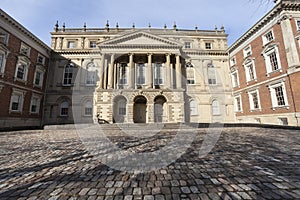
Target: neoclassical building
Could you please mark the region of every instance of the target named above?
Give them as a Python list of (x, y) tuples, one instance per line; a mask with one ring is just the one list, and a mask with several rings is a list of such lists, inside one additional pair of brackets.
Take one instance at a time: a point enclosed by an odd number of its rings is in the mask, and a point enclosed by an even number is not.
[(107, 21), (105, 28), (89, 28), (85, 25), (81, 28), (66, 28), (64, 24), (60, 29), (58, 22), (51, 34), (52, 40), (51, 48), (56, 52), (51, 61), (47, 87), (47, 95), (44, 114), (45, 122), (49, 124), (64, 123), (80, 123), (95, 122), (98, 117), (113, 123), (151, 123), (160, 122), (167, 123), (190, 122), (204, 123), (217, 122), (234, 122), (233, 105), (228, 65), (227, 48), (227, 35), (223, 28), (212, 30), (186, 30), (177, 29), (176, 24), (171, 28), (166, 27), (159, 29), (150, 27), (144, 28), (119, 28), (118, 24), (112, 29)]

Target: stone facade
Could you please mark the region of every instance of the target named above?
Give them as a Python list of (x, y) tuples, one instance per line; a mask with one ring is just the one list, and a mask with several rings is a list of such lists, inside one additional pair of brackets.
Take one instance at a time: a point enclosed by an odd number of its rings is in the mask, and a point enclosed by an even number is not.
[[(200, 30), (178, 30), (175, 24), (173, 28), (156, 29), (149, 27), (148, 29), (109, 27), (108, 22), (105, 28), (64, 28), (59, 28), (57, 24), (52, 35), (52, 48), (57, 54), (57, 58), (53, 59), (48, 85), (45, 119), (46, 123), (84, 123), (97, 120), (97, 116), (112, 123), (147, 123), (162, 122), (166, 123), (191, 122), (233, 122), (233, 102), (231, 93), (230, 78), (225, 74), (229, 74), (227, 63), (227, 36), (224, 29), (208, 31)], [(68, 105), (68, 114), (64, 113), (63, 104)], [(72, 75), (66, 73), (71, 67)], [(70, 80), (66, 77), (71, 76)]]
[(237, 122), (250, 123), (277, 124), (299, 126), (300, 106), (300, 98), (299, 79), (300, 73), (299, 48), (300, 44), (299, 40), (300, 22), (300, 1), (281, 0), (283, 1), (277, 1), (273, 9), (250, 29), (229, 48), (231, 78), (234, 92), (235, 108)]
[(51, 51), (49, 47), (32, 34), (2, 10), (0, 8), (0, 128), (19, 127), (38, 127), (42, 125), (43, 105), (45, 90), (45, 85), (47, 74), (47, 68)]

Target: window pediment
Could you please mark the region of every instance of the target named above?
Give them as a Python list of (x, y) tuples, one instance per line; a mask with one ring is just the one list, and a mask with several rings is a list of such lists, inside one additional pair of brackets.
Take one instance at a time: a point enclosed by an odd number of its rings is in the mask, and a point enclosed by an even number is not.
[(276, 47), (278, 47), (279, 44), (278, 43), (274, 44), (275, 43), (271, 44), (270, 44), (265, 47), (262, 53), (262, 54), (266, 54), (270, 53), (274, 51)]

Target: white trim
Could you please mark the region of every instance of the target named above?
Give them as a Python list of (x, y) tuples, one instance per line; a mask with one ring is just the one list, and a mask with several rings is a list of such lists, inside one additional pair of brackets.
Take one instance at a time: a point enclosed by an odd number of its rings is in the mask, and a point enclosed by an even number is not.
[[(281, 80), (281, 81), (268, 86), (270, 93), (272, 105), (272, 109), (275, 110), (276, 108), (285, 107), (288, 109), (289, 109), (289, 105), (287, 96), (285, 84), (284, 80)], [(278, 105), (278, 102), (275, 90), (275, 88), (277, 88), (278, 87), (282, 87), (283, 96), (285, 105)]]
[[(266, 69), (268, 78), (271, 72), (272, 73), (278, 71), (282, 72), (282, 69), (280, 57), (278, 49), (278, 44), (274, 44), (276, 45), (271, 45), (269, 46), (265, 49), (264, 50), (262, 54), (263, 54), (265, 61)], [(278, 66), (278, 69), (273, 71), (272, 66), (270, 59), (270, 55), (275, 52), (276, 57)]]
[[(250, 110), (251, 112), (257, 110), (261, 111), (259, 110), (261, 110), (261, 106), (260, 99), (259, 91), (260, 90), (257, 89), (247, 92), (248, 94), (250, 106)], [(257, 98), (258, 108), (254, 108), (254, 105), (253, 94), (256, 94), (257, 96)]]
[[(266, 31), (266, 33), (262, 35), (263, 46), (265, 46), (271, 42), (275, 40), (275, 37), (273, 29)], [(272, 36), (272, 39), (270, 40), (267, 39), (267, 35), (271, 32)]]
[[(21, 113), (22, 115), (23, 109), (24, 100), (26, 92), (25, 91), (14, 88), (12, 90), (10, 103), (9, 112), (10, 113)], [(18, 110), (12, 110), (13, 100), (14, 96), (18, 96), (22, 99), (18, 99), (21, 100), (17, 103), (19, 103), (18, 108)]]
[(243, 53), (244, 59), (252, 55), (252, 48), (250, 43), (249, 45), (248, 45), (243, 49)]
[[(239, 69), (235, 69), (234, 71), (230, 73), (232, 86), (233, 88), (238, 87), (240, 87), (239, 75), (238, 70)], [(236, 73), (236, 84), (235, 81), (235, 76), (234, 76)]]
[[(234, 96), (234, 110), (237, 114), (239, 112), (242, 113), (243, 112), (242, 99), (242, 98), (241, 94)], [(238, 109), (237, 104), (237, 98), (239, 98), (240, 102), (240, 110)]]
[[(33, 94), (31, 98), (30, 109), (29, 107), (30, 111), (29, 109), (30, 114), (39, 114), (40, 112), (41, 97), (40, 95)], [(37, 101), (36, 110), (35, 112), (32, 112), (33, 100), (35, 99), (39, 100)]]

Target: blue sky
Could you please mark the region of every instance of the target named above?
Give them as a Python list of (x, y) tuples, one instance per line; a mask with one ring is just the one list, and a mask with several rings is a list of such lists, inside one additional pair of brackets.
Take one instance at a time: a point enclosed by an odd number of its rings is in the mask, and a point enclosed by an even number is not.
[(86, 0), (1, 0), (0, 7), (2, 9), (19, 22), (49, 46), (51, 38), (50, 33), (53, 29), (55, 23), (58, 19), (60, 27), (64, 21), (67, 28), (78, 28), (83, 26), (86, 21), (87, 27), (98, 28), (104, 27), (107, 19), (113, 28), (118, 21), (120, 28), (132, 27), (133, 21), (137, 28), (141, 28), (148, 27), (149, 22), (154, 28), (163, 28), (165, 23), (170, 29), (176, 20), (178, 29), (194, 29), (195, 25), (203, 30), (213, 30), (215, 26), (220, 28), (223, 24), (228, 35), (228, 40), (229, 46), (237, 39), (274, 6), (271, 0), (268, 4), (266, 0), (167, 0)]

